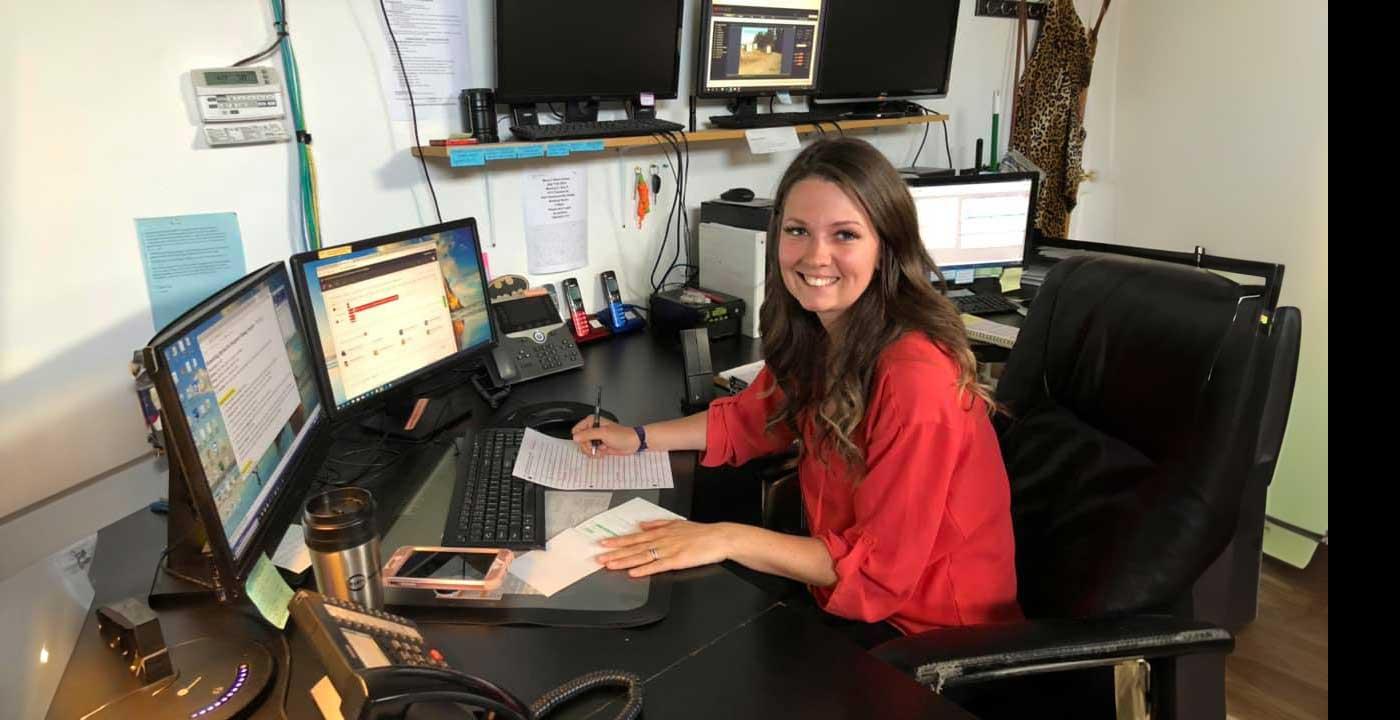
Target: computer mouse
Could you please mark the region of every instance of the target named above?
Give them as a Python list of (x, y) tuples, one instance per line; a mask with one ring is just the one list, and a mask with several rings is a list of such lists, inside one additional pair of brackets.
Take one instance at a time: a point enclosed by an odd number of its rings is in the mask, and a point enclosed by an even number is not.
[(755, 196), (754, 192), (747, 188), (733, 188), (722, 193), (720, 198), (727, 201), (746, 202), (751, 201)]

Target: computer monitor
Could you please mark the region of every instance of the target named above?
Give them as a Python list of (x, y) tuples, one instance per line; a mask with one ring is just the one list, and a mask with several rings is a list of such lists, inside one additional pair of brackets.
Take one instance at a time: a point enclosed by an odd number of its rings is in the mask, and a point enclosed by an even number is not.
[(907, 182), (917, 211), (920, 237), (949, 284), (970, 285), (976, 277), (999, 275), (1001, 268), (1018, 266), (1023, 263), (1032, 223), (1038, 180), (1037, 173), (997, 173), (913, 179)]
[(557, 0), (497, 0), (495, 22), (496, 50), (496, 100), (518, 106), (543, 102), (565, 102), (570, 114), (590, 114), (596, 119), (596, 102), (603, 100), (630, 100), (648, 92), (659, 99), (677, 98), (683, 0), (589, 0), (582, 2), (561, 2)]
[(948, 91), (960, 0), (922, 0), (915, 2), (900, 0), (826, 0), (819, 78), (814, 95), (814, 100), (871, 103), (895, 99), (945, 97)]
[(734, 98), (730, 111), (740, 114), (754, 111), (758, 97), (783, 92), (803, 94), (811, 91), (816, 85), (823, 18), (824, 0), (702, 0), (700, 19), (697, 70), (697, 96), (705, 98)]
[[(475, 218), (464, 219), (293, 255), (292, 271), (305, 316), (311, 352), (329, 416), (335, 418), (373, 409), (388, 411), (388, 417), (370, 417), (373, 427), (397, 434), (417, 436), (432, 432), (469, 410), (469, 404), (458, 404), (456, 415), (444, 415), (441, 409), (426, 414), (413, 394), (438, 394), (415, 384), (428, 376), (486, 353), (497, 343), (497, 330), (487, 305), (485, 272)], [(446, 408), (448, 396), (443, 395), (437, 406)], [(457, 390), (470, 383), (446, 383)]]
[(190, 310), (160, 332), (141, 353), (163, 409), (161, 415), (171, 454), (170, 523), (170, 556), (165, 568), (175, 575), (213, 589), (226, 601), (242, 596), (242, 584), (279, 523), (275, 519), (284, 498), (300, 498), (297, 471), (311, 438), (324, 419), (314, 369), (286, 268), (279, 261), (238, 280)]

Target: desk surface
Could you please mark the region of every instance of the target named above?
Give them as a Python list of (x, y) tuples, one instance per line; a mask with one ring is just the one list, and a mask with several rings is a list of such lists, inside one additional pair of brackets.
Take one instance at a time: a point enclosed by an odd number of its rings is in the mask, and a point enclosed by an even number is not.
[[(461, 625), (423, 621), (422, 632), (455, 668), (491, 679), (528, 701), (568, 679), (595, 669), (616, 668), (635, 672), (646, 681), (645, 718), (728, 717), (780, 718), (861, 717), (967, 718), (971, 716), (863, 651), (850, 640), (778, 601), (718, 565), (674, 573), (669, 615), (654, 625), (625, 629)], [(590, 401), (590, 388), (601, 382), (607, 387), (636, 389), (605, 403), (625, 422), (649, 422), (679, 415), (683, 371), (679, 350), (656, 342), (642, 333), (583, 347), (586, 368), (516, 387), (501, 411), (548, 399)], [(143, 596), (164, 541), (165, 519), (142, 510), (100, 531), (94, 564), (95, 607), (131, 596)], [(50, 718), (77, 718), (137, 685), (121, 663), (101, 642), (91, 610), (48, 713)], [(281, 665), (284, 649), (278, 632), (261, 621), (250, 606), (232, 607), (206, 603), (160, 611), (162, 628), (167, 644), (202, 635), (242, 634), (264, 644)], [(306, 640), (293, 630), (286, 635), (292, 660), (287, 703), (288, 718), (316, 718), (307, 690), (322, 674)], [(730, 367), (756, 358), (757, 344), (744, 337), (712, 345), (715, 367)], [(276, 718), (287, 675), (281, 671), (255, 718)], [(602, 694), (565, 707), (563, 717), (584, 717), (615, 701)], [(595, 717), (610, 717), (612, 707)]]

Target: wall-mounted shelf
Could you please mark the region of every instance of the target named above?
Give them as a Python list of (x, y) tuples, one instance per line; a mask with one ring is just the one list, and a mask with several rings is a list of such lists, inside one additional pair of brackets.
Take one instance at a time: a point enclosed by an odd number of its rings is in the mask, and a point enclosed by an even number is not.
[[(449, 159), (449, 151), (480, 153), (480, 158), (474, 157), (471, 163), (464, 164), (453, 162), (454, 166), (466, 167), (483, 165), (488, 161), (562, 157), (573, 153), (648, 146), (665, 142), (653, 136), (634, 136), (581, 141), (577, 140), (546, 142), (513, 142), (449, 147), (437, 146), (418, 146), (410, 149), (415, 157)], [(835, 133), (838, 126), (842, 132), (875, 128), (907, 126), (946, 121), (950, 116), (943, 114), (930, 114), (922, 116), (864, 120), (848, 120), (822, 123), (821, 127), (811, 124), (793, 126), (799, 136), (820, 132)], [(691, 144), (736, 140), (746, 138), (746, 130), (715, 129), (681, 133)]]

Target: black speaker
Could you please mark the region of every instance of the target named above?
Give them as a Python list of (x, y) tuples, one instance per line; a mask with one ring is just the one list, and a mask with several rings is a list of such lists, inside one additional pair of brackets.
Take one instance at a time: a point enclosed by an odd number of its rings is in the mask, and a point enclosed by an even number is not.
[(465, 130), (482, 143), (499, 143), (496, 119), (494, 92), (492, 88), (473, 88), (462, 91), (460, 96)]
[(713, 370), (710, 355), (709, 337), (707, 328), (702, 327), (682, 330), (680, 335), (684, 364), (684, 380), (685, 394), (682, 404), (686, 412), (696, 412), (708, 406), (714, 395)]

